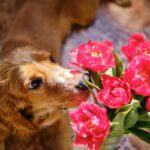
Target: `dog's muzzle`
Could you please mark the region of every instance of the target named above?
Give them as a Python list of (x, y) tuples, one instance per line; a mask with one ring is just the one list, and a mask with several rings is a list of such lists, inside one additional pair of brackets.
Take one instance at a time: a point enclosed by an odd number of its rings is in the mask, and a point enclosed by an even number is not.
[[(77, 86), (75, 87), (81, 90), (86, 90), (87, 88), (86, 83), (85, 85), (84, 80), (85, 79), (81, 78)], [(87, 80), (90, 81), (90, 77), (88, 73), (84, 73), (83, 77)]]

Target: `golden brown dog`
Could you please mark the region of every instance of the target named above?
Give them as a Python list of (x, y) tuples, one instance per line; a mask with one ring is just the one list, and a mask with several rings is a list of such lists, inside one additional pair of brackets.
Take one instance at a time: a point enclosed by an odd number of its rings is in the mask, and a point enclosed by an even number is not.
[(76, 24), (82, 26), (87, 26), (94, 18), (98, 5), (98, 0), (93, 0), (95, 1), (89, 0), (78, 0), (74, 1), (66, 0), (55, 0), (55, 2), (52, 0), (26, 0), (26, 1), (19, 12), (15, 20), (12, 24), (11, 28), (4, 45), (3, 46), (4, 52), (7, 53), (13, 49), (20, 46), (27, 45), (31, 45), (38, 48), (47, 49), (51, 50), (56, 60), (60, 60), (60, 48), (65, 36), (70, 33), (70, 31), (72, 27), (72, 25)]
[(71, 150), (71, 141), (66, 133), (66, 126), (62, 109), (77, 105), (88, 96), (88, 92), (81, 86), (79, 84), (81, 78), (81, 74), (73, 74), (68, 70), (61, 67), (54, 62), (52, 55), (58, 62), (60, 59), (60, 51), (61, 45), (66, 35), (70, 32), (72, 25), (76, 24), (82, 26), (88, 25), (94, 18), (98, 4), (98, 0), (78, 0), (74, 1), (66, 0), (27, 0), (19, 11), (7, 37), (2, 47), (0, 54), (0, 128), (0, 150), (4, 149), (2, 143), (9, 134), (24, 135), (22, 136), (29, 135), (35, 132), (40, 128), (44, 128), (48, 126), (53, 126), (57, 127), (52, 136), (54, 140), (52, 149), (57, 150)]
[[(1, 74), (0, 79), (0, 93), (1, 97), (0, 114), (1, 124), (2, 128), (0, 129), (1, 135), (1, 139), (6, 137), (10, 131), (11, 134), (24, 135), (22, 136), (31, 134), (38, 129), (52, 125), (57, 121), (65, 117), (60, 114), (61, 109), (74, 106), (78, 104), (88, 96), (88, 91), (84, 90), (78, 86), (81, 78), (81, 74), (74, 74), (70, 73), (70, 71), (63, 68), (56, 64), (54, 64), (50, 53), (45, 51), (35, 49), (31, 47), (27, 46), (28, 47), (18, 48), (5, 58), (1, 58), (3, 59), (0, 64), (0, 70)], [(60, 136), (60, 133), (57, 134)]]

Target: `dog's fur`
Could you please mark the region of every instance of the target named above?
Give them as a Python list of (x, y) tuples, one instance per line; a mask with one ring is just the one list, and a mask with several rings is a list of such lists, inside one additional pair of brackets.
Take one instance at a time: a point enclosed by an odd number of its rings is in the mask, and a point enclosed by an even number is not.
[(110, 2), (114, 2), (116, 4), (120, 6), (122, 6), (126, 7), (131, 5), (131, 0), (109, 0)]
[[(81, 78), (81, 74), (71, 74), (69, 70), (63, 68), (58, 65), (51, 62), (50, 57), (51, 54), (48, 52), (40, 50), (27, 46), (28, 47), (18, 48), (12, 52), (7, 57), (3, 58), (0, 64), (0, 97), (1, 95), (0, 104), (0, 121), (2, 127), (0, 128), (1, 136), (2, 141), (9, 133), (23, 136), (32, 134), (34, 132), (38, 129), (52, 125), (57, 122), (64, 118), (61, 114), (62, 109), (74, 106), (78, 104), (82, 100), (86, 99), (89, 92), (76, 88)], [(31, 83), (36, 80), (40, 80), (42, 82), (37, 89), (32, 89), (32, 85)], [(57, 123), (58, 126), (63, 123)], [(60, 135), (58, 132), (55, 136)]]
[[(58, 150), (71, 150), (71, 142), (68, 142), (68, 137), (65, 130), (64, 115), (62, 115), (62, 109), (67, 107), (72, 107), (78, 104), (88, 96), (88, 92), (76, 88), (82, 74), (72, 74), (69, 70), (65, 69), (54, 63), (51, 54), (58, 61), (60, 61), (60, 51), (61, 45), (65, 37), (70, 31), (73, 25), (76, 24), (82, 26), (88, 25), (94, 18), (98, 4), (98, 0), (78, 0), (74, 1), (66, 0), (27, 0), (22, 7), (13, 23), (8, 35), (2, 47), (0, 54), (0, 121), (0, 141), (2, 141), (10, 134), (14, 134), (23, 136), (32, 134), (40, 128), (46, 127), (51, 125), (58, 128), (52, 135), (54, 140), (53, 145), (53, 149)], [(41, 83), (39, 85), (36, 90), (32, 88), (32, 84), (35, 80)], [(0, 143), (0, 150), (4, 148)]]
[(60, 48), (65, 36), (70, 33), (71, 27), (72, 29), (72, 25), (76, 24), (81, 26), (85, 26), (89, 24), (94, 18), (98, 4), (98, 0), (81, 0), (83, 1), (78, 0), (74, 1), (66, 0), (60, 1), (62, 0), (56, 0), (55, 2), (52, 0), (44, 0), (46, 1), (40, 0), (27, 0), (23, 7), (19, 12), (17, 16), (15, 21), (13, 23), (6, 41), (4, 46), (3, 47), (3, 48), (6, 54), (7, 53), (12, 49), (21, 45), (30, 45), (34, 46), (38, 48), (51, 49), (55, 59), (60, 60)]
[(129, 6), (131, 7), (119, 7), (121, 6), (114, 4), (116, 3), (111, 3), (107, 4), (110, 6), (108, 8), (111, 16), (116, 22), (125, 28), (130, 29), (134, 31), (136, 30), (140, 30), (150, 25), (150, 1), (148, 0), (130, 0), (131, 5)]

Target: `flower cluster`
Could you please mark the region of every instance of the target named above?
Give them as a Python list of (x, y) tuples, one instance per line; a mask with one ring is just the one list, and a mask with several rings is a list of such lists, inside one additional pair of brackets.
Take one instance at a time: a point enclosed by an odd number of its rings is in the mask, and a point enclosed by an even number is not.
[(150, 144), (150, 135), (147, 131), (148, 128), (150, 128), (150, 66), (150, 41), (148, 40), (142, 35), (138, 33), (134, 33), (130, 38), (127, 45), (122, 47), (121, 49), (127, 58), (128, 59), (128, 63), (125, 69), (123, 67), (122, 62), (118, 56), (114, 51), (112, 42), (107, 40), (103, 41), (90, 41), (86, 44), (81, 44), (78, 48), (71, 50), (71, 54), (72, 60), (70, 64), (79, 68), (89, 73), (91, 78), (91, 82), (84, 79), (85, 84), (91, 92), (93, 96), (94, 104), (86, 102), (80, 104), (79, 109), (70, 112), (70, 116), (72, 121), (71, 123), (73, 130), (77, 133), (75, 143), (78, 144), (84, 144), (88, 146), (89, 150), (98, 150), (110, 137), (121, 136), (125, 133), (132, 133), (141, 138)]

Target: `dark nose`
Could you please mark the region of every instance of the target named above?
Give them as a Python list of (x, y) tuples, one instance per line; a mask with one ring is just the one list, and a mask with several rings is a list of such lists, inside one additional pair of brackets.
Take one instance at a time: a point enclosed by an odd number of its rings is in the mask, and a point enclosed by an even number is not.
[(84, 73), (83, 77), (83, 79), (82, 77), (79, 82), (79, 84), (75, 87), (81, 90), (87, 89), (87, 87), (84, 82), (84, 78), (83, 80), (84, 77), (86, 80), (90, 81), (90, 77), (88, 73)]

